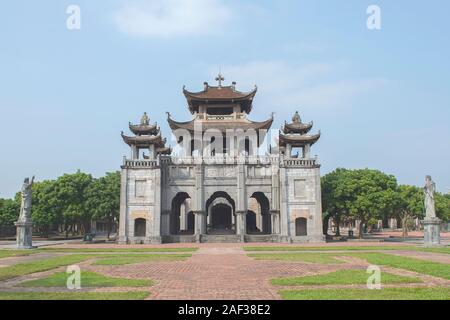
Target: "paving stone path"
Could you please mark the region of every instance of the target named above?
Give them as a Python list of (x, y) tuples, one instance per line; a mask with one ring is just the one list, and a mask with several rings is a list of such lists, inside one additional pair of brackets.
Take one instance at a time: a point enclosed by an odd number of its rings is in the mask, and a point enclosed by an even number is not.
[(152, 287), (149, 299), (186, 299), (190, 300), (203, 299), (220, 299), (243, 300), (268, 299), (281, 299), (278, 293), (279, 289), (269, 283), (270, 279), (278, 277), (310, 275), (320, 273), (328, 272), (341, 269), (358, 267), (347, 263), (332, 265), (322, 265), (283, 261), (267, 261), (255, 260), (246, 256), (246, 252), (239, 246), (230, 247), (203, 246), (188, 259), (184, 261), (135, 264), (113, 267), (91, 266), (92, 269), (111, 276), (134, 278), (148, 278), (157, 281), (156, 285)]
[[(149, 288), (86, 288), (82, 291), (125, 291), (142, 290), (152, 292), (147, 299), (185, 299), (189, 300), (204, 299), (254, 300), (259, 299), (280, 299), (278, 292), (282, 289), (314, 288), (317, 286), (299, 287), (286, 287), (272, 286), (269, 280), (277, 277), (304, 276), (330, 272), (342, 269), (365, 269), (368, 265), (366, 261), (355, 257), (341, 256), (341, 252), (333, 252), (342, 264), (314, 264), (297, 261), (270, 261), (258, 260), (248, 257), (240, 244), (200, 244), (198, 251), (192, 253), (192, 257), (182, 261), (145, 262), (127, 265), (110, 266), (92, 265), (90, 260), (81, 263), (83, 270), (95, 271), (105, 275), (124, 278), (149, 279), (155, 281), (155, 285)], [(61, 289), (49, 288), (22, 288), (14, 286), (23, 281), (44, 277), (58, 271), (63, 271), (64, 267), (57, 269), (24, 276), (0, 282), (0, 291), (66, 291)], [(383, 270), (394, 274), (415, 276), (420, 278), (425, 282), (417, 284), (401, 284), (392, 286), (436, 286), (441, 285), (450, 286), (449, 280), (422, 275), (409, 271), (390, 268), (383, 268)], [(425, 252), (416, 252), (400, 250), (385, 252), (394, 254), (443, 263), (450, 263), (448, 255)], [(52, 257), (58, 253), (40, 253), (29, 256), (0, 259), (0, 264), (11, 264)], [(342, 288), (350, 286), (323, 286), (331, 288), (335, 287)], [(365, 286), (351, 286), (363, 288)]]

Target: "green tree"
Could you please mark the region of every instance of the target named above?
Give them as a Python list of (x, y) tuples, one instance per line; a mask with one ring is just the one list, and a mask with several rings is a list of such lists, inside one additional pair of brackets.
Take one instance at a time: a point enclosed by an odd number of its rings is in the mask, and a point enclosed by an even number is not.
[(18, 219), (20, 208), (20, 202), (17, 201), (17, 199), (0, 199), (0, 226), (14, 226), (14, 224)]
[(86, 206), (89, 211), (93, 213), (93, 219), (106, 221), (107, 225), (108, 239), (109, 239), (113, 225), (116, 223), (119, 217), (120, 199), (120, 172), (114, 172), (112, 173), (108, 173), (103, 177), (94, 180), (87, 189), (87, 197)]
[(34, 224), (34, 228), (44, 237), (48, 237), (50, 231), (56, 226), (63, 221), (61, 204), (58, 200), (58, 195), (57, 184), (55, 180), (46, 180), (41, 182), (37, 182), (33, 184), (32, 215), (32, 219)]
[(73, 233), (74, 226), (78, 226), (82, 234), (89, 232), (92, 216), (86, 205), (87, 195), (87, 191), (94, 178), (89, 174), (83, 173), (78, 170), (75, 174), (65, 174), (56, 180), (57, 200), (57, 205), (61, 210), (61, 215), (62, 215), (65, 227), (66, 237), (70, 230)]
[(339, 168), (334, 171), (327, 174), (321, 178), (322, 196), (322, 208), (324, 212), (324, 233), (326, 234), (329, 219), (332, 219), (336, 225), (336, 236), (340, 236), (340, 223), (349, 214), (349, 202), (351, 199), (352, 195), (347, 193), (345, 186), (349, 182), (350, 170)]
[(402, 234), (405, 238), (408, 234), (408, 225), (411, 219), (420, 218), (424, 217), (424, 208), (423, 191), (419, 188), (415, 186), (405, 185), (400, 185), (398, 188), (397, 197), (397, 201), (395, 205), (395, 216), (401, 220), (402, 224)]
[(364, 169), (351, 171), (344, 187), (344, 193), (349, 196), (347, 204), (350, 215), (354, 220), (359, 220), (359, 237), (362, 238), (363, 234), (363, 227), (369, 222), (381, 218), (383, 213), (390, 207), (395, 207), (397, 183), (395, 176), (385, 174), (378, 170)]
[(450, 220), (450, 194), (435, 193), (435, 201), (436, 215), (441, 219), (446, 222)]

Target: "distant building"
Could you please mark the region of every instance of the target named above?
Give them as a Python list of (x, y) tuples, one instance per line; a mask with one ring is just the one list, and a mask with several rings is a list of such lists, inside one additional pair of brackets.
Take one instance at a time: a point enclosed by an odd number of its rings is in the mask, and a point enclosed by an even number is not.
[(204, 242), (249, 242), (256, 241), (279, 242), (297, 242), (324, 241), (322, 222), (320, 178), (320, 166), (316, 158), (310, 156), (310, 147), (320, 138), (320, 134), (308, 135), (313, 123), (303, 123), (298, 113), (276, 135), (277, 146), (268, 148), (262, 156), (263, 142), (268, 140), (273, 117), (261, 122), (252, 121), (247, 118), (251, 111), (257, 88), (247, 93), (237, 91), (233, 82), (231, 86), (222, 86), (223, 76), (217, 76), (218, 86), (211, 86), (205, 83), (203, 91), (194, 93), (183, 89), (193, 120), (185, 122), (174, 121), (168, 112), (168, 123), (177, 142), (176, 149), (168, 148), (157, 124), (151, 124), (146, 113), (138, 125), (128, 124), (133, 135), (122, 135), (123, 141), (131, 147), (131, 158), (125, 158), (121, 172), (121, 198), (119, 232), (119, 243)]

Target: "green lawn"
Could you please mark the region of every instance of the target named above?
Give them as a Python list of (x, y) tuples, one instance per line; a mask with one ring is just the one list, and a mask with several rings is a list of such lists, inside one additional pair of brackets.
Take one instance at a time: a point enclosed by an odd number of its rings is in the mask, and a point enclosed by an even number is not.
[(36, 253), (36, 250), (0, 250), (0, 259), (3, 258), (18, 256), (24, 256), (29, 255), (33, 253)]
[(265, 246), (251, 247), (253, 246), (243, 247), (245, 251), (306, 251), (379, 251), (400, 250), (415, 251), (419, 251), (450, 254), (450, 247), (428, 248), (413, 246), (346, 246), (323, 246), (319, 247), (301, 246), (296, 245), (294, 246)]
[(360, 258), (367, 260), (370, 264), (390, 266), (391, 267), (408, 270), (423, 274), (450, 279), (450, 265), (448, 264), (439, 263), (425, 260), (406, 257), (391, 255), (393, 254), (379, 253), (345, 253), (344, 255), (348, 256), (352, 256)]
[(72, 253), (101, 253), (106, 252), (106, 253), (110, 252), (117, 253), (121, 252), (126, 253), (130, 253), (134, 252), (141, 253), (173, 252), (193, 252), (199, 249), (196, 247), (190, 247), (168, 248), (75, 248), (53, 247), (40, 248), (39, 251), (61, 252)]
[[(145, 287), (153, 285), (152, 280), (117, 278), (105, 276), (94, 272), (85, 271), (81, 271), (81, 288), (88, 287)], [(28, 281), (21, 283), (17, 286), (24, 287), (66, 287), (69, 274), (63, 272), (59, 272), (45, 278)]]
[(251, 253), (246, 255), (253, 258), (260, 260), (279, 260), (296, 261), (300, 261), (309, 263), (328, 264), (332, 264), (343, 263), (336, 259), (331, 255), (326, 253), (309, 253), (298, 252), (294, 253)]
[[(355, 269), (346, 269), (324, 274), (300, 277), (296, 277), (272, 279), (271, 282), (274, 285), (290, 286), (305, 285), (343, 285), (366, 284), (367, 280), (370, 275), (365, 270)], [(386, 272), (381, 272), (381, 283), (385, 284), (406, 283), (412, 283), (423, 282), (419, 279), (414, 277), (400, 276), (391, 274)]]
[(4, 280), (28, 274), (49, 270), (60, 267), (78, 263), (93, 257), (89, 255), (67, 255), (46, 259), (42, 259), (25, 263), (21, 263), (1, 268), (0, 269), (0, 280)]
[(436, 287), (434, 288), (383, 288), (380, 290), (358, 289), (330, 289), (286, 290), (281, 291), (280, 293), (283, 299), (288, 300), (450, 300), (450, 288), (446, 287)]
[(109, 255), (95, 256), (99, 259), (93, 263), (96, 265), (121, 265), (137, 263), (146, 262), (174, 261), (184, 260), (192, 256), (189, 254), (131, 254), (129, 255), (125, 254), (117, 255)]
[(142, 300), (146, 298), (149, 294), (149, 292), (140, 291), (142, 292), (0, 292), (0, 300)]

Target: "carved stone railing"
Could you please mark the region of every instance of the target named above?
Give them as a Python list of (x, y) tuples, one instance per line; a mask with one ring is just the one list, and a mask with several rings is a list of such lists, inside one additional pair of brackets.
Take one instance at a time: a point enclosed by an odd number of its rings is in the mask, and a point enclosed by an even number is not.
[(156, 160), (151, 160), (131, 159), (124, 159), (123, 168), (153, 168), (158, 167), (158, 161)]
[(319, 163), (318, 163), (317, 159), (299, 159), (290, 158), (282, 160), (285, 167), (319, 167)]
[(270, 165), (279, 164), (280, 159), (279, 156), (235, 156), (235, 157), (224, 155), (217, 155), (219, 156), (203, 157), (187, 157), (165, 156), (160, 156), (160, 164), (182, 164), (184, 165), (189, 164), (241, 164), (266, 165)]

